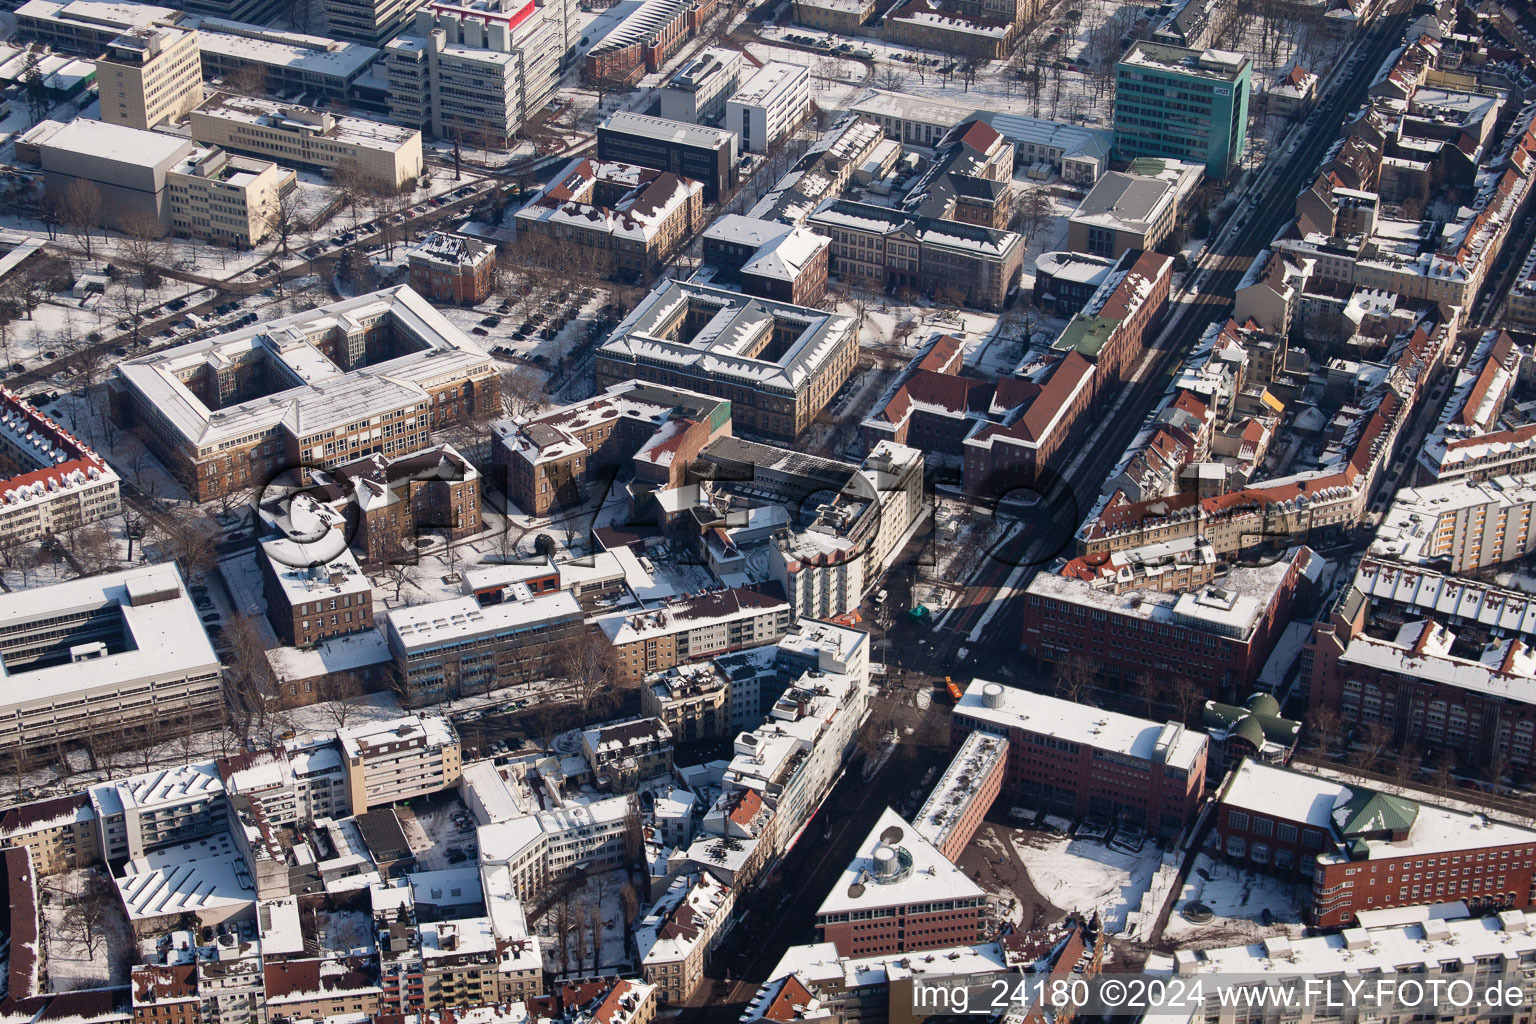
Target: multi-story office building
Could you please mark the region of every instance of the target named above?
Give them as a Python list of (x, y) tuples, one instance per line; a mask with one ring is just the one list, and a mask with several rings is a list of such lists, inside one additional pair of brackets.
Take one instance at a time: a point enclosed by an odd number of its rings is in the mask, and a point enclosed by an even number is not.
[(188, 125), (191, 138), (199, 143), (276, 161), (284, 165), (334, 173), (344, 168), (346, 172), (366, 181), (376, 181), (390, 188), (404, 188), (422, 173), (423, 161), (420, 130), (259, 98), (216, 93), (189, 114)]
[(732, 402), (680, 388), (629, 380), (607, 386), (601, 394), (522, 421), (504, 420), (491, 424), (496, 443), (492, 463), (504, 476), (505, 493), (525, 513), (544, 517), (557, 505), (580, 503), (594, 484), (609, 481), (627, 464), (631, 464), (638, 480), (663, 488), (679, 487), (698, 452), (713, 439), (731, 434)]
[(161, 563), (0, 595), (0, 675), (7, 683), (7, 698), (0, 705), (0, 748), (55, 749), (91, 738), (108, 743), (114, 735), (148, 731), (161, 735), (181, 729), (202, 729), (225, 714), (222, 669), (175, 564)]
[(618, 661), (618, 678), (627, 684), (638, 684), (648, 675), (688, 661), (711, 658), (737, 650), (772, 643), (784, 635), (793, 620), (790, 606), (778, 584), (770, 583), (716, 590), (671, 600), (638, 612), (621, 612), (598, 619), (597, 624), (612, 645)]
[(645, 297), (595, 352), (595, 369), (598, 388), (635, 379), (730, 399), (733, 428), (765, 438), (791, 442), (803, 434), (852, 373), (858, 357), (857, 333), (850, 317), (687, 282), (667, 281)]
[(149, 215), (163, 227), (170, 227), (170, 199), (166, 180), (173, 169), (197, 149), (184, 138), (78, 117), (67, 124), (43, 119), (14, 141), (17, 162), (36, 164), (41, 169), (46, 190), (58, 196), (75, 181), (89, 182), (102, 196), (106, 221), (115, 225), (128, 213)]
[(21, 545), (48, 534), (63, 535), (76, 528), (115, 515), (120, 509), (119, 476), (90, 448), (11, 391), (0, 386), (0, 545)]
[(1461, 900), (1476, 912), (1530, 907), (1536, 896), (1531, 856), (1536, 855), (1536, 831), (1474, 814), (1426, 804), (1401, 793), (1387, 793), (1325, 777), (1246, 760), (1228, 777), (1219, 794), (1214, 826), (1224, 855), (1239, 864), (1294, 874), (1311, 883), (1308, 923), (1324, 928), (1352, 925), (1363, 912)]
[(1208, 176), (1224, 180), (1245, 152), (1251, 69), (1251, 61), (1242, 54), (1218, 50), (1197, 50), (1140, 40), (1133, 43), (1117, 67), (1114, 116), (1114, 148), (1117, 158), (1168, 157), (1203, 164)]
[(151, 129), (166, 121), (178, 121), (203, 101), (203, 85), (197, 31), (162, 23), (129, 30), (111, 41), (105, 53), (96, 60), (96, 80), (100, 103), (100, 120), (139, 129)]
[(1090, 256), (1082, 252), (1045, 252), (1036, 259), (1032, 302), (1058, 315), (1072, 315), (1079, 311), (1097, 292), (1118, 261), (1109, 257)]
[(372, 585), (347, 547), (321, 564), (308, 564), (312, 561), (292, 539), (280, 538), (264, 541), (257, 561), (262, 575), (268, 617), (281, 640), (288, 645), (309, 646), (326, 639), (374, 629)]
[(546, 106), (555, 91), (563, 30), (559, 15), (564, 5), (536, 6), (536, 0), (470, 0), (464, 3), (435, 2), (417, 12), (409, 34), (399, 36), (384, 47), (391, 114), (397, 120), (442, 138), (483, 146), (505, 146), (528, 119)]
[(1008, 759), (1008, 739), (976, 730), (960, 743), (950, 763), (912, 820), (916, 832), (950, 862), (956, 863), (1002, 790)]
[(1102, 176), (1069, 219), (1068, 248), (1072, 252), (1117, 258), (1130, 249), (1154, 251), (1172, 234), (1180, 216), (1181, 203), (1203, 178), (1204, 167), (1167, 160), (1168, 167), (1161, 174), (1110, 172)]
[(583, 615), (579, 603), (570, 593), (563, 591), (534, 598), (524, 596), (483, 607), (471, 596), (394, 609), (389, 614), (384, 632), (405, 690), (403, 698), (412, 705), (428, 704), (541, 678), (547, 675), (555, 647), (582, 632)]
[(656, 987), (658, 998), (664, 1003), (681, 1004), (686, 1002), (700, 983), (711, 953), (726, 933), (732, 921), (736, 891), (705, 872), (700, 871), (676, 877), (635, 927), (635, 939), (642, 977)]
[(744, 82), (725, 104), (725, 128), (737, 133), (741, 151), (765, 153), (803, 122), (810, 110), (810, 69), (805, 65), (771, 60)]
[(738, 179), (738, 140), (734, 131), (710, 128), (681, 121), (619, 110), (598, 126), (598, 160), (638, 164), (701, 182), (704, 186), (704, 201), (712, 203), (735, 189)]
[(985, 60), (997, 60), (1007, 55), (1014, 38), (1014, 26), (1012, 22), (981, 15), (962, 14), (945, 8), (932, 0), (908, 0), (903, 4), (893, 7), (884, 17), (884, 37), (891, 42)]
[(973, 943), (981, 939), (985, 891), (888, 806), (860, 845), (855, 856), (835, 882), (815, 913), (818, 941), (832, 943), (843, 957), (858, 957), (943, 948)]
[(1075, 817), (1089, 814), (1134, 824), (1156, 834), (1173, 837), (1193, 822), (1203, 798), (1208, 749), (1208, 737), (1174, 722), (1161, 723), (981, 680), (972, 681), (955, 707), (952, 728), (957, 737), (980, 731), (1008, 739), (1006, 775), (1002, 787), (1013, 801)]
[(429, 429), (439, 429), (499, 405), (499, 373), (493, 360), (411, 288), (400, 285), (119, 363), (110, 382), (114, 413), (123, 423), (143, 429), (152, 450), (179, 476), (198, 500), (206, 500), (296, 467), (314, 468), (375, 454), (391, 457), (426, 448)]
[(461, 745), (452, 725), (446, 717), (410, 715), (397, 719), (341, 728), (336, 731), (347, 769), (348, 796), (353, 815), (455, 786), (462, 775)]
[(418, 0), (324, 0), (323, 7), (324, 19), (328, 34), (336, 38), (374, 47), (382, 47), (405, 29), (420, 4)]
[(28, 0), (15, 9), (17, 38), (36, 40), (63, 51), (96, 55), (104, 53), (112, 40), (130, 30), (147, 30), (158, 23), (176, 24), (182, 12), (176, 8), (135, 3), (127, 4), (110, 3), (103, 0)]
[(216, 148), (199, 147), (167, 170), (166, 183), (171, 231), (179, 235), (192, 236), (239, 248), (251, 248), (263, 242), (276, 228), (281, 196), (297, 186), (297, 173), (269, 161), (228, 154)]
[(718, 124), (724, 115), (726, 101), (737, 91), (747, 60), (742, 52), (721, 47), (707, 47), (673, 75), (659, 92), (661, 117), (684, 122)]
[(355, 84), (381, 55), (377, 48), (314, 34), (274, 29), (263, 25), (204, 18), (198, 22), (200, 51), (206, 78), (240, 75), (260, 82), (261, 92), (301, 94), (345, 103), (351, 100)]
[(496, 247), (483, 242), (434, 230), (406, 252), (411, 287), (433, 301), (469, 305), (476, 304), (489, 297), (497, 279)]
[(532, 236), (550, 239), (563, 248), (568, 243), (582, 247), (593, 255), (593, 269), (628, 280), (647, 280), (660, 264), (686, 245), (704, 224), (703, 183), (653, 168), (614, 162), (601, 162), (583, 158), (570, 163), (516, 215), (518, 230)]
[(875, 0), (793, 0), (789, 9), (796, 24), (819, 29), (841, 35), (857, 35), (875, 11)]
[(1248, 693), (1285, 626), (1299, 588), (1321, 572), (1320, 559), (1303, 545), (1269, 565), (1233, 567), (1224, 580), (1183, 593), (1148, 591), (1118, 594), (1084, 580), (1050, 571), (1038, 573), (1026, 590), (1023, 651), (1047, 664), (1087, 658), (1104, 672), (1107, 685), (1125, 689), (1138, 674), (1151, 673), (1161, 677), (1186, 676), (1204, 688), (1208, 697), (1231, 701)]

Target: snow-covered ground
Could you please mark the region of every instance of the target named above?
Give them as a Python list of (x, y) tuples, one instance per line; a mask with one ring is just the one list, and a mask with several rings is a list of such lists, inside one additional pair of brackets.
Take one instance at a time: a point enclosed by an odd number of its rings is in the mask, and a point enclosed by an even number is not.
[(95, 901), (96, 910), (82, 910), (78, 903), (88, 899), (92, 878), (111, 886), (101, 869), (87, 867), (49, 876), (40, 881), (41, 922), (43, 945), (42, 965), (47, 975), (47, 988), (56, 991), (69, 991), (113, 985), (127, 985), (130, 965), (129, 957), (135, 946), (128, 920), (114, 891)]
[[(1179, 944), (1240, 943), (1279, 933), (1297, 936), (1303, 929), (1304, 890), (1299, 884), (1241, 869), (1201, 852), (1196, 860), (1165, 927), (1162, 937)], [(1193, 902), (1202, 905), (1214, 915), (1211, 920), (1201, 923), (1192, 922), (1184, 913)], [(1265, 910), (1271, 915), (1269, 924), (1263, 921)]]
[[(549, 905), (540, 916), (529, 922), (541, 938), (546, 971), (554, 973), (565, 971), (572, 977), (589, 977), (598, 972), (612, 973), (616, 969), (630, 965), (625, 936), (622, 893), (630, 883), (626, 871), (616, 869), (590, 876), (570, 895)], [(591, 922), (594, 917), (600, 922), (601, 948), (596, 971), (593, 967)], [(563, 934), (559, 927), (563, 920), (568, 926)]]
[(415, 871), (433, 871), (465, 866), (474, 867), (479, 854), (476, 830), (468, 809), (456, 795), (439, 795), (427, 802), (417, 800), (412, 807), (396, 807), (396, 813), (416, 860)]
[(1130, 853), (1095, 842), (1015, 830), (1011, 837), (1014, 850), (1024, 864), (1037, 891), (1059, 909), (1084, 913), (1099, 912), (1109, 933), (1118, 933), (1125, 925), (1128, 913), (1138, 910), (1162, 856), (1162, 851), (1156, 844), (1148, 842), (1139, 853)]

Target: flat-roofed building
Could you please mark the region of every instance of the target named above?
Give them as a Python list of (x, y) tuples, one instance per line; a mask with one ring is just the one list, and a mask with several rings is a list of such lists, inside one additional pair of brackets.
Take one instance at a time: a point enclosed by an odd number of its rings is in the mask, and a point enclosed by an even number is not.
[(1156, 250), (1173, 232), (1179, 219), (1181, 204), (1203, 177), (1203, 167), (1174, 161), (1158, 161), (1168, 166), (1157, 175), (1130, 172), (1110, 172), (1102, 176), (1069, 219), (1068, 250), (1104, 257), (1118, 258), (1128, 250)]
[(56, 49), (92, 55), (101, 55), (115, 38), (129, 30), (146, 30), (158, 23), (176, 24), (182, 16), (182, 9), (112, 0), (28, 0), (15, 9), (16, 37), (44, 42)]
[(276, 231), (281, 197), (297, 186), (297, 173), (269, 161), (225, 153), (217, 148), (199, 147), (167, 170), (166, 182), (171, 230), (178, 235), (197, 237), (239, 248), (252, 248)]
[(587, 52), (585, 66), (588, 79), (605, 79), (621, 85), (634, 85), (645, 72), (657, 72), (676, 51), (677, 44), (699, 32), (714, 10), (716, 0), (643, 0)]
[(1011, 800), (1076, 818), (1089, 814), (1135, 824), (1157, 835), (1175, 836), (1195, 821), (1203, 796), (1209, 743), (1206, 735), (1173, 722), (1161, 723), (978, 679), (969, 683), (955, 708), (951, 727), (956, 739), (976, 731), (1007, 738), (1007, 771), (1003, 787)]
[(225, 715), (222, 668), (176, 566), (162, 563), (0, 595), (0, 677), (6, 681), (8, 698), (0, 705), (0, 744), (5, 749), (57, 749), (93, 736), (99, 739), (153, 729), (157, 736), (181, 729), (201, 729)]
[(371, 809), (456, 787), (463, 772), (459, 738), (447, 717), (431, 715), (408, 715), (400, 718), (337, 729), (337, 736), (347, 768), (349, 800), (353, 814), (362, 814)]
[(361, 178), (401, 188), (414, 181), (423, 171), (423, 157), (420, 130), (260, 98), (215, 93), (189, 114), (188, 125), (191, 138), (196, 142), (279, 162), (285, 166), (332, 172), (343, 168)]
[[(1524, 909), (1533, 903), (1532, 855), (1536, 853), (1536, 831), (1477, 813), (1436, 806), (1401, 792), (1391, 792), (1245, 759), (1224, 782), (1216, 800), (1215, 828), (1222, 853), (1236, 864), (1298, 876), (1311, 885), (1307, 921), (1320, 928), (1347, 926), (1371, 911), (1461, 901), (1475, 911)], [(1444, 874), (1423, 870), (1443, 863), (1451, 869)]]
[(794, 0), (790, 6), (790, 11), (796, 24), (819, 29), (841, 35), (856, 35), (875, 12), (876, 5), (873, 0)]
[(946, 769), (912, 820), (917, 833), (949, 860), (956, 863), (1000, 793), (1008, 761), (1008, 739), (976, 730), (962, 741)]
[(1246, 147), (1251, 61), (1240, 53), (1214, 49), (1201, 50), (1137, 40), (1118, 63), (1114, 116), (1115, 153), (1118, 158), (1167, 157), (1203, 164), (1209, 177), (1224, 180), (1241, 158)]
[(129, 30), (111, 41), (103, 54), (95, 62), (101, 121), (149, 130), (166, 121), (179, 121), (203, 100), (203, 82), (197, 32), (172, 25), (158, 24)]
[(262, 92), (279, 93), (291, 90), (297, 93), (320, 94), (329, 99), (348, 100), (354, 84), (380, 56), (379, 48), (313, 34), (276, 29), (262, 25), (213, 17), (197, 19), (201, 57), (205, 77), (212, 78), (235, 74), (262, 79)]
[(88, 446), (16, 394), (0, 386), (0, 545), (21, 545), (48, 535), (61, 535), (88, 524), (113, 516), (120, 510), (120, 479), (114, 470)]
[(533, 597), (524, 588), (508, 599), (483, 607), (471, 596), (394, 609), (388, 615), (384, 633), (404, 687), (403, 700), (412, 705), (429, 704), (543, 678), (548, 674), (555, 646), (583, 631), (583, 612), (575, 597), (564, 591)]
[(664, 118), (686, 122), (718, 124), (724, 115), (726, 102), (736, 90), (742, 80), (746, 59), (741, 51), (718, 47), (707, 47), (675, 73), (660, 91), (660, 115)]
[(981, 938), (986, 892), (899, 814), (887, 806), (859, 847), (855, 856), (835, 882), (815, 913), (818, 941), (832, 943), (843, 957), (858, 957), (944, 948), (976, 942)]
[(802, 435), (851, 374), (858, 357), (857, 333), (850, 318), (840, 314), (742, 295), (736, 291), (670, 280), (649, 294), (596, 350), (596, 375), (599, 388), (636, 378), (730, 399), (734, 429), (775, 440), (792, 441)]
[(619, 110), (598, 126), (598, 159), (639, 165), (665, 171), (704, 183), (704, 201), (715, 202), (736, 188), (738, 177), (738, 140), (735, 132)]
[(105, 220), (116, 225), (129, 213), (151, 216), (164, 227), (170, 227), (170, 199), (166, 182), (173, 169), (198, 148), (184, 138), (78, 117), (68, 124), (44, 119), (15, 140), (16, 160), (35, 164), (42, 169), (45, 189), (59, 196), (75, 181), (89, 182), (102, 196)]
[(597, 619), (597, 624), (612, 646), (618, 661), (618, 677), (626, 684), (638, 684), (648, 675), (690, 661), (711, 658), (741, 649), (772, 643), (784, 636), (793, 620), (791, 607), (778, 583), (767, 583), (712, 591), (676, 598), (638, 612), (620, 612)]
[(197, 500), (206, 500), (294, 467), (332, 465), (374, 453), (391, 457), (427, 447), (429, 433), (499, 404), (499, 376), (494, 360), (408, 286), (399, 285), (119, 363), (110, 382), (114, 412), (122, 422), (143, 428), (151, 448), (183, 480)]
[(738, 135), (740, 148), (746, 152), (764, 153), (803, 122), (810, 110), (810, 70), (805, 65), (780, 61), (769, 61), (748, 78), (725, 103), (725, 127)]
[(646, 676), (640, 688), (641, 711), (665, 722), (679, 743), (724, 739), (734, 734), (730, 680), (710, 662), (678, 665)]

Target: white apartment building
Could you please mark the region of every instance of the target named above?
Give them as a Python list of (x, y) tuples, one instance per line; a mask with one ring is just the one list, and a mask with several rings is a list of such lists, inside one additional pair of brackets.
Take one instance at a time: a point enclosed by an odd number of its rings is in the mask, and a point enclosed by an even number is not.
[[(632, 795), (621, 795), (580, 802), (569, 802), (553, 808), (514, 814), (482, 824), (478, 831), (481, 863), (501, 866), (519, 899), (535, 899), (549, 883), (560, 880), (569, 872), (579, 869), (602, 871), (622, 866), (626, 861), (626, 849), (636, 805)], [(472, 779), (477, 790), (491, 781), (481, 773)]]
[(803, 532), (783, 531), (770, 555), (770, 573), (783, 585), (796, 617), (834, 618), (858, 607), (867, 591), (874, 587), (901, 550), (902, 542), (925, 513), (922, 488), (924, 461), (921, 450), (890, 441), (879, 441), (836, 499), (820, 508), (815, 522)]
[(1522, 558), (1536, 547), (1536, 535), (1531, 528), (1532, 513), (1536, 506), (1536, 473), (1474, 481), (1463, 479), (1400, 490), (1385, 514), (1370, 549), (1372, 554), (1420, 565), (1448, 563), (1452, 574), (1460, 574)]
[(659, 92), (661, 118), (700, 124), (718, 124), (725, 113), (726, 103), (736, 92), (741, 83), (746, 62), (743, 52), (720, 47), (708, 47), (677, 71)]
[(151, 850), (223, 831), (227, 825), (225, 788), (213, 762), (209, 761), (149, 772), (118, 781), (100, 783), (89, 788), (88, 794), (95, 816), (103, 858), (109, 862), (139, 858)]
[(337, 735), (347, 767), (349, 803), (353, 814), (361, 814), (371, 809), (456, 786), (462, 774), (461, 745), (451, 723), (446, 717), (409, 715), (400, 718), (337, 729)]
[(740, 149), (745, 152), (766, 152), (803, 122), (810, 109), (809, 68), (804, 65), (771, 60), (750, 77), (725, 104), (725, 128), (738, 134)]
[(178, 121), (202, 101), (203, 87), (199, 44), (197, 31), (165, 24), (156, 24), (130, 29), (111, 41), (96, 62), (96, 79), (100, 103), (101, 121), (147, 130), (167, 121)]
[(333, 173), (343, 167), (365, 179), (381, 182), (395, 188), (405, 187), (422, 173), (423, 157), (420, 130), (259, 98), (216, 93), (189, 114), (188, 125), (192, 141), (278, 162), (285, 165)]
[(174, 563), (161, 563), (0, 595), (0, 680), (6, 687), (0, 706), (0, 748), (46, 748), (137, 729), (168, 731), (221, 721), (226, 711), (221, 665)]
[(205, 238), (216, 243), (248, 248), (258, 245), (273, 232), (281, 196), (297, 186), (297, 173), (268, 161), (228, 154), (216, 148), (199, 147), (167, 170), (166, 181), (171, 228), (175, 234)]
[(463, 4), (436, 3), (416, 12), (411, 33), (399, 36), (385, 47), (385, 64), (390, 85), (391, 114), (398, 121), (421, 128), (440, 138), (460, 138), (473, 145), (506, 145), (525, 121), (549, 102), (557, 83), (563, 28), (558, 16), (563, 7), (539, 8), (512, 0), (474, 0)]

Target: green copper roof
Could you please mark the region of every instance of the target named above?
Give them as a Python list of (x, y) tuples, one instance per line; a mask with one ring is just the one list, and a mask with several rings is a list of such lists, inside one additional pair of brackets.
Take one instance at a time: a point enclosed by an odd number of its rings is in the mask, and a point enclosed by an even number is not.
[(1342, 837), (1346, 840), (1383, 832), (1395, 833), (1408, 832), (1416, 818), (1420, 806), (1414, 801), (1393, 795), (1365, 790), (1355, 790), (1350, 799), (1334, 808), (1333, 817)]

